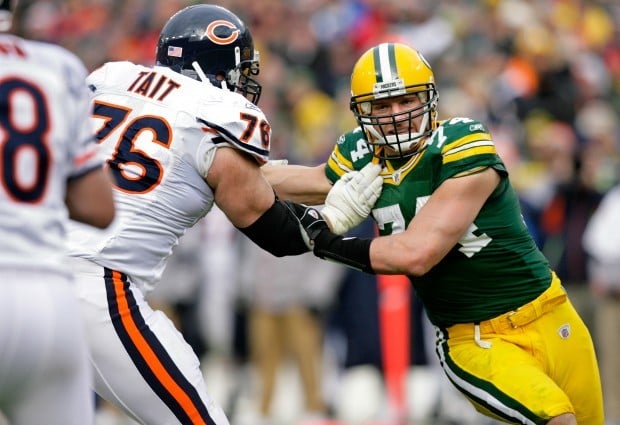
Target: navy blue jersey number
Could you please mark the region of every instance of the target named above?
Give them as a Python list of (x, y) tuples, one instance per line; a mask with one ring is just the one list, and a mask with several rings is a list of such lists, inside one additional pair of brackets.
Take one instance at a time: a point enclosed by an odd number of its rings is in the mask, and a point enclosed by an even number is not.
[(100, 143), (118, 128), (122, 126), (113, 154), (107, 161), (110, 170), (114, 178), (114, 183), (117, 188), (127, 193), (142, 194), (150, 192), (160, 183), (163, 175), (163, 168), (159, 161), (151, 157), (136, 147), (136, 143), (140, 135), (144, 132), (149, 132), (151, 141), (167, 149), (169, 149), (172, 139), (172, 131), (169, 124), (164, 118), (157, 116), (141, 116), (126, 122), (131, 110), (117, 105), (95, 101), (93, 115), (104, 120), (102, 127), (97, 131), (96, 136)]
[[(2, 167), (0, 178), (3, 186), (10, 198), (18, 202), (29, 203), (38, 203), (46, 192), (48, 174), (50, 167), (51, 157), (48, 145), (49, 125), (48, 105), (42, 91), (33, 83), (17, 78), (8, 78), (0, 82), (0, 163)], [(29, 102), (33, 109), (31, 122), (26, 125), (17, 121), (18, 111), (17, 99), (19, 95), (29, 97)], [(19, 162), (22, 154), (32, 155), (35, 165), (32, 178), (27, 179), (20, 175)], [(20, 102), (22, 108), (28, 102)]]

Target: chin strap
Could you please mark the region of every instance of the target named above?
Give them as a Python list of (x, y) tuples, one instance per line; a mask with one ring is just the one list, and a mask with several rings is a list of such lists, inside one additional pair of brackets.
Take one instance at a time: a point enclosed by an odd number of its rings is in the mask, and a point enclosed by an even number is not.
[(207, 83), (211, 85), (211, 83), (209, 79), (205, 74), (200, 66), (197, 61), (193, 61), (191, 65), (196, 72), (200, 80), (201, 81)]

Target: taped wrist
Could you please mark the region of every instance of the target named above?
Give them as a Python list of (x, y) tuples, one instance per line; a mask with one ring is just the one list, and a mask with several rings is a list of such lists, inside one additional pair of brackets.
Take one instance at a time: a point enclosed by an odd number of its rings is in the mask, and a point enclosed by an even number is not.
[(375, 274), (370, 261), (370, 245), (373, 239), (366, 239), (351, 237), (345, 237), (337, 235), (328, 230), (324, 230), (314, 237), (314, 247), (313, 251), (316, 256), (323, 259), (331, 260), (370, 274)]
[(290, 213), (287, 207), (276, 197), (274, 204), (250, 226), (238, 229), (256, 244), (263, 249), (278, 257), (302, 254), (309, 251), (301, 235), (298, 221)]

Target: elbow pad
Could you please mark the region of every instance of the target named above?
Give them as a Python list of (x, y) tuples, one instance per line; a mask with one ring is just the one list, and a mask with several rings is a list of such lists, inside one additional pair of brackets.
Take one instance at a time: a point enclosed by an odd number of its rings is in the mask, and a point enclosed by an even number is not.
[(299, 223), (295, 217), (291, 214), (286, 206), (276, 197), (274, 204), (250, 226), (238, 229), (256, 244), (276, 257), (280, 257), (294, 255), (299, 255), (309, 251), (300, 231)]

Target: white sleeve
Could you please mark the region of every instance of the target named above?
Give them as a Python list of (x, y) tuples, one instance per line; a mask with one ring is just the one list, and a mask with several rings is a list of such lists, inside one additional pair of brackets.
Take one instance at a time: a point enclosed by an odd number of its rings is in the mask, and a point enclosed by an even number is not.
[(217, 147), (210, 141), (210, 137), (205, 137), (198, 145), (195, 157), (196, 159), (196, 167), (200, 175), (205, 179), (206, 179), (209, 170), (213, 162), (215, 154)]
[(271, 134), (271, 127), (263, 112), (240, 95), (231, 92), (229, 96), (223, 97), (213, 102), (205, 103), (198, 112), (197, 121), (204, 131), (210, 133), (210, 142), (216, 146), (225, 144), (250, 154), (261, 165), (269, 161), (269, 154)]

